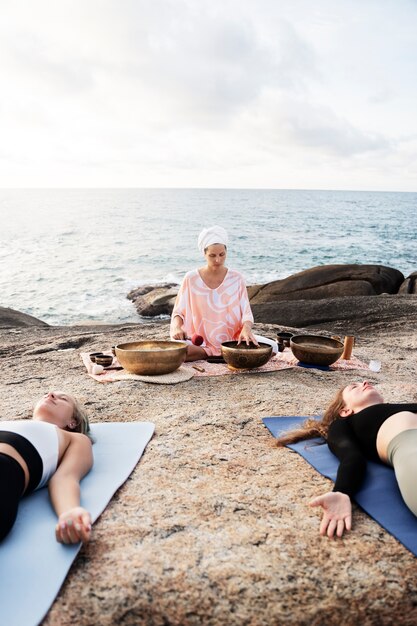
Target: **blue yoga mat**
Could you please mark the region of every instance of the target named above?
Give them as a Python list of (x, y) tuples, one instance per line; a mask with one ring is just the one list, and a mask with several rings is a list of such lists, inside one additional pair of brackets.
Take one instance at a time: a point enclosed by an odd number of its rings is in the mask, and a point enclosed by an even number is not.
[[(23, 499), (20, 505), (17, 520), (11, 532), (0, 545), (0, 625), (11, 626), (35, 626), (41, 622), (55, 599), (77, 554), (81, 548), (81, 544), (69, 546), (58, 543), (55, 539), (56, 516), (49, 502), (48, 491), (44, 488)], [(81, 483), (82, 504), (91, 514), (94, 521), (99, 517), (115, 492), (126, 480), (138, 462), (154, 431), (154, 423), (105, 423), (92, 425), (92, 432), (97, 442), (93, 445), (94, 467)]]
[(323, 371), (331, 371), (330, 367), (328, 366), (324, 366), (308, 364), (304, 363), (299, 361), (297, 364), (298, 367), (300, 367), (308, 369), (317, 369)]
[[(358, 505), (415, 555), (417, 556), (417, 519), (406, 506), (401, 496), (395, 477), (394, 471), (388, 466), (368, 461), (365, 480), (361, 488), (354, 497)], [(323, 475), (335, 481), (339, 462), (326, 445), (311, 445), (324, 440), (320, 438), (312, 439), (287, 446), (297, 452), (311, 465)], [(284, 432), (295, 428), (308, 417), (292, 416), (284, 417), (271, 417), (263, 418), (264, 423), (275, 438)]]

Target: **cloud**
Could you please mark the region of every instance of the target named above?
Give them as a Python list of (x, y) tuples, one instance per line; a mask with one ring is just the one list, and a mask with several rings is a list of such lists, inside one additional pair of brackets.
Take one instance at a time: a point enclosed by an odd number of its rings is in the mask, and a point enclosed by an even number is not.
[(287, 111), (286, 120), (287, 135), (299, 145), (313, 149), (320, 149), (330, 154), (346, 158), (365, 153), (386, 150), (392, 147), (391, 142), (381, 134), (365, 132), (356, 127), (347, 120), (335, 114), (329, 107), (296, 103)]
[(190, 10), (188, 4), (179, 2), (175, 5), (175, 17), (170, 13), (165, 17), (166, 23), (162, 31), (150, 19), (147, 25), (149, 29), (146, 41), (131, 32), (128, 37), (131, 48), (127, 79), (138, 91), (154, 102), (157, 110), (169, 107), (169, 119), (173, 125), (178, 122), (188, 126), (227, 125), (232, 117), (244, 110), (258, 99), (267, 88), (302, 91), (307, 76), (309, 81), (318, 72), (314, 65), (314, 51), (300, 39), (292, 25), (282, 20), (276, 21), (273, 31), (268, 33), (243, 15), (235, 16), (223, 15), (221, 19), (207, 8)]
[[(372, 155), (375, 167), (385, 168), (392, 152), (396, 171), (410, 163), (414, 148), (404, 145), (402, 138), (417, 132), (414, 109), (417, 92), (414, 82), (416, 9), (408, 0), (362, 2), (319, 0), (313, 5), (305, 0), (259, 0), (256, 4), (247, 0), (88, 0), (62, 0), (58, 2), (16, 0), (5, 3), (0, 28), (0, 78), (5, 96), (0, 103), (0, 124), (3, 179), (1, 185), (37, 180), (44, 184), (115, 184), (170, 184), (177, 179), (182, 184), (226, 185), (229, 172), (231, 185), (266, 184), (262, 172), (269, 172), (269, 186), (277, 185), (274, 172), (280, 172), (279, 186), (286, 186), (281, 173), (293, 182), (292, 169), (308, 172), (314, 162), (332, 180), (331, 170), (355, 171), (360, 160)], [(305, 176), (298, 186), (310, 183)]]

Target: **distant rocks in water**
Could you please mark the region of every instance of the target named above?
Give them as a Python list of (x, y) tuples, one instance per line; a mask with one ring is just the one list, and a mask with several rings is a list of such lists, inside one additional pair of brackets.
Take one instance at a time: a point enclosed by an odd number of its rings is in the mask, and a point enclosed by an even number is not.
[(413, 332), (417, 332), (417, 297), (397, 294), (392, 295), (382, 294), (377, 297), (360, 296), (338, 297), (315, 300), (283, 301), (276, 303), (252, 304), (253, 313), (256, 321), (268, 324), (279, 324), (285, 327), (302, 328), (314, 328), (326, 330), (342, 334), (356, 334), (362, 332), (380, 332), (385, 329), (393, 331), (400, 328), (408, 328)]
[[(416, 293), (417, 272), (413, 273), (406, 280), (401, 272), (393, 268), (378, 265), (336, 264), (315, 267), (295, 274), (287, 278), (262, 285), (248, 286), (248, 292), (256, 323), (270, 323), (293, 327), (326, 326), (335, 327), (335, 322), (339, 320), (342, 327), (347, 328), (347, 321), (352, 320), (352, 329), (367, 318), (369, 322), (377, 319), (380, 307), (386, 307), (379, 313), (388, 315), (388, 308), (392, 307), (392, 315), (411, 315), (411, 308), (415, 304), (405, 298), (381, 300), (383, 294), (395, 295), (399, 293), (405, 296)], [(133, 301), (138, 313), (143, 316), (171, 315), (179, 285), (171, 283), (155, 286), (149, 285), (141, 287), (130, 292), (128, 298)], [(369, 298), (369, 296), (381, 296), (380, 298)]]
[(173, 283), (166, 283), (159, 285), (145, 285), (137, 288), (129, 292), (127, 298), (133, 302), (139, 315), (146, 317), (154, 317), (162, 315), (170, 315), (174, 305), (175, 299), (180, 285)]
[(292, 327), (309, 327), (338, 330), (344, 334), (355, 333), (361, 330), (375, 328), (385, 325), (395, 326), (401, 323), (417, 327), (417, 300), (406, 295), (396, 295), (404, 282), (404, 275), (396, 269), (377, 265), (329, 265), (312, 268), (289, 277), (263, 286), (252, 288), (251, 304), (255, 320), (264, 323), (272, 323)]
[(377, 265), (327, 265), (315, 267), (298, 273), (281, 280), (274, 281), (258, 287), (254, 286), (250, 290), (250, 298), (251, 304), (297, 300), (308, 300), (339, 297), (378, 295), (382, 293), (396, 294), (404, 279), (403, 273), (395, 269)]
[(48, 324), (30, 315), (14, 310), (10, 308), (0, 307), (0, 328), (30, 327), (48, 327)]

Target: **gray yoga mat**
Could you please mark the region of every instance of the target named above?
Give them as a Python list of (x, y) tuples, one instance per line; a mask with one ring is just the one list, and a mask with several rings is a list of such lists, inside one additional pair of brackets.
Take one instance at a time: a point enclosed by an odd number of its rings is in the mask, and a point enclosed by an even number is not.
[[(6, 626), (35, 626), (42, 621), (57, 595), (76, 556), (82, 545), (66, 546), (56, 542), (54, 531), (56, 523), (56, 516), (49, 502), (48, 492), (45, 488), (31, 494), (20, 503), (18, 517), (12, 531), (0, 545), (0, 624)], [(97, 442), (93, 445), (94, 459), (94, 467), (81, 483), (82, 504), (91, 514), (94, 521), (98, 518), (116, 491), (126, 480), (138, 462), (154, 432), (154, 424), (147, 422), (141, 423), (105, 423), (92, 425), (92, 432)]]

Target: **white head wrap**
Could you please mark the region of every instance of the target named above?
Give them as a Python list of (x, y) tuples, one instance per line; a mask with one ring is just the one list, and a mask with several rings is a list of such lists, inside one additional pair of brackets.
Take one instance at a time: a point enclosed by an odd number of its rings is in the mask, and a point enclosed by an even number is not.
[(209, 246), (213, 244), (222, 244), (227, 247), (228, 243), (228, 235), (226, 230), (220, 226), (216, 225), (209, 228), (203, 229), (199, 235), (198, 240), (198, 245), (199, 249), (203, 254), (205, 249)]

